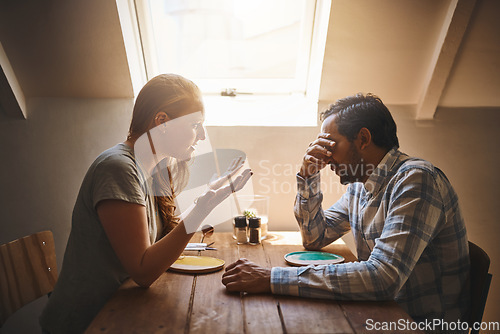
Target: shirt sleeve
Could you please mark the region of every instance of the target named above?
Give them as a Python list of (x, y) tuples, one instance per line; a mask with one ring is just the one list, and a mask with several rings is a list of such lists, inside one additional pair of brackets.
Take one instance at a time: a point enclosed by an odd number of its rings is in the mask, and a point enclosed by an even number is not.
[(108, 158), (95, 167), (93, 178), (92, 187), (92, 204), (94, 208), (100, 201), (110, 199), (115, 199), (146, 206), (145, 193), (141, 184), (135, 164), (126, 157), (122, 156)]
[(320, 189), (320, 174), (318, 173), (306, 179), (297, 174), (297, 185), (298, 191), (295, 202), (294, 209), (295, 216), (301, 231), (304, 247), (308, 249), (319, 249), (331, 243), (346, 233), (350, 230), (349, 219), (348, 202), (349, 198), (347, 193), (336, 203), (328, 209), (323, 212), (322, 205), (323, 195)]
[(443, 201), (433, 175), (428, 171), (415, 168), (405, 172), (395, 181), (387, 211), (383, 229), (381, 235), (377, 240), (369, 258), (365, 261), (332, 265), (312, 266), (293, 268), (273, 268), (271, 274), (271, 288), (274, 293), (316, 298), (328, 298), (342, 300), (393, 300), (408, 278), (425, 248), (439, 230), (443, 217)]

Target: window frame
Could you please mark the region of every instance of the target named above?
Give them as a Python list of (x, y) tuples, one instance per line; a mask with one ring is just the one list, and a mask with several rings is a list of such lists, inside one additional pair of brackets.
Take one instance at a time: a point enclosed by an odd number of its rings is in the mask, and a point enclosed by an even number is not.
[[(300, 57), (307, 57), (307, 68), (302, 71), (302, 76), (291, 85), (289, 80), (279, 79), (249, 79), (228, 81), (219, 79), (201, 79), (191, 78), (202, 90), (205, 101), (207, 113), (206, 125), (217, 126), (318, 126), (318, 106), (319, 90), (331, 5), (331, 0), (312, 0), (314, 11), (313, 21), (308, 31), (311, 36), (310, 48), (300, 47), (305, 50)], [(143, 19), (147, 13), (147, 0), (117, 0), (128, 57), (135, 55), (133, 63), (140, 68), (135, 75), (131, 72), (131, 76), (144, 83), (153, 76), (154, 69), (158, 67), (153, 49), (153, 39), (151, 22)], [(248, 112), (237, 112), (246, 101), (260, 102), (271, 101), (272, 108), (261, 103), (259, 107), (260, 113), (249, 117)], [(221, 96), (221, 91), (225, 89), (236, 89), (236, 96)], [(257, 84), (261, 87), (260, 91), (256, 91), (252, 88)], [(281, 101), (285, 101), (283, 107), (279, 107)], [(290, 112), (290, 108), (302, 108)], [(133, 91), (138, 92), (136, 83)], [(251, 96), (238, 93), (251, 93)], [(284, 116), (294, 115), (293, 119)], [(130, 21), (124, 25), (122, 21)], [(275, 89), (279, 87), (288, 89)], [(129, 42), (134, 38), (134, 43)]]
[[(189, 78), (197, 83), (204, 95), (220, 95), (223, 90), (230, 89), (235, 89), (236, 93), (240, 92), (260, 95), (261, 94), (293, 94), (300, 93), (305, 94), (307, 85), (307, 74), (309, 69), (310, 57), (310, 46), (312, 42), (316, 2), (316, 0), (306, 0), (306, 8), (304, 11), (302, 20), (304, 28), (300, 35), (308, 36), (300, 39), (301, 46), (298, 48), (296, 70), (296, 76), (291, 79), (260, 79), (240, 78), (222, 79), (218, 78), (214, 79), (208, 79), (193, 77)], [(147, 77), (150, 79), (157, 73), (161, 73), (156, 54), (158, 53), (154, 39), (154, 29), (149, 18), (149, 4), (150, 0), (134, 0), (138, 15), (137, 17), (142, 40), (144, 46), (143, 51), (146, 64), (147, 72), (153, 74)]]

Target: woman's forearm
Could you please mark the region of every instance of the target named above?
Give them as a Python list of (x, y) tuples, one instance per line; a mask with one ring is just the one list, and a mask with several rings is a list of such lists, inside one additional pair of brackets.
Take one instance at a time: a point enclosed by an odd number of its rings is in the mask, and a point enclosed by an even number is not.
[(180, 216), (182, 220), (173, 230), (157, 242), (151, 245), (145, 250), (140, 263), (140, 269), (137, 273), (131, 274), (133, 280), (141, 286), (148, 287), (177, 260), (196, 231), (208, 214), (205, 208), (198, 205), (193, 205)]

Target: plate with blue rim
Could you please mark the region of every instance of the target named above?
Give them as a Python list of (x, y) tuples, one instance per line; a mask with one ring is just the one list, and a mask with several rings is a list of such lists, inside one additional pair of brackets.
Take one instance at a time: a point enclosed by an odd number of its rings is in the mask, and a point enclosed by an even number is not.
[(324, 265), (341, 263), (345, 260), (342, 256), (335, 254), (326, 252), (314, 251), (298, 251), (289, 253), (284, 256), (285, 261), (290, 265), (295, 266), (320, 265)]

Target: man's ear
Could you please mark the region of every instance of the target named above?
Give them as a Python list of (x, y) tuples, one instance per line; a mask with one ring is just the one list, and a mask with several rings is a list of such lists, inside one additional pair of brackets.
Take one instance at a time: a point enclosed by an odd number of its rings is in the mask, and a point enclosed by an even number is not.
[(362, 150), (366, 148), (372, 141), (372, 139), (370, 131), (366, 128), (362, 128), (358, 133), (357, 139), (359, 140), (360, 149)]
[(170, 119), (166, 113), (164, 112), (159, 112), (155, 115), (154, 122), (155, 126), (157, 126), (166, 122)]

